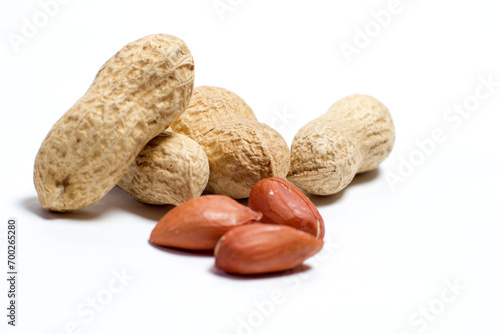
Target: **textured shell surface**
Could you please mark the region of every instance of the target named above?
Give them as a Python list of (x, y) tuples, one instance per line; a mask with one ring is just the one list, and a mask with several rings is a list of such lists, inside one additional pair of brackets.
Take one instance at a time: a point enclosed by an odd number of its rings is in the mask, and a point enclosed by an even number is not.
[(150, 141), (141, 151), (117, 185), (142, 203), (161, 205), (168, 204), (178, 205), (190, 199), (200, 196), (206, 187), (210, 173), (208, 159), (202, 147), (190, 138), (180, 134), (165, 131)]
[(204, 131), (200, 137), (200, 143), (207, 154), (210, 166), (210, 178), (207, 187), (208, 192), (227, 195), (233, 198), (247, 198), (253, 186), (262, 179), (275, 176), (286, 177), (290, 162), (290, 155), (288, 145), (280, 134), (270, 127), (256, 121), (240, 118), (233, 118), (220, 123), (217, 127)]
[(338, 101), (331, 106), (326, 113), (325, 117), (337, 123), (341, 123), (359, 145), (359, 149), (363, 157), (357, 172), (359, 173), (375, 169), (390, 153), (393, 147), (395, 140), (395, 130), (391, 115), (387, 107), (373, 97), (364, 95), (350, 95)]
[(316, 195), (326, 195), (334, 193), (341, 189), (345, 188), (352, 180), (356, 173), (356, 169), (361, 159), (360, 152), (349, 136), (345, 136), (346, 132), (345, 128), (340, 124), (332, 122), (327, 122), (320, 118), (312, 121), (301, 128), (295, 137), (291, 149), (291, 163), (288, 178), (296, 186)]
[(102, 66), (92, 84), (84, 96), (56, 122), (43, 142), (35, 159), (34, 174), (34, 182), (42, 207), (55, 211), (69, 211), (83, 208), (96, 202), (116, 185), (145, 144), (161, 132), (184, 111), (188, 104), (193, 89), (194, 75), (194, 62), (186, 43), (176, 37), (163, 34), (157, 34), (144, 37), (127, 45)]
[(226, 89), (217, 87), (205, 86), (195, 88), (187, 109), (171, 126), (172, 131), (186, 135), (193, 139), (198, 140), (201, 133), (214, 127), (225, 120), (234, 117), (240, 117), (248, 119), (257, 120), (255, 115), (251, 108), (247, 105), (243, 99), (236, 94)]
[(310, 122), (300, 129), (294, 138), (291, 148), (291, 164), (289, 173), (287, 178), (298, 187), (310, 193), (318, 195), (330, 195), (338, 192), (345, 188), (352, 180), (356, 174), (375, 169), (391, 152), (395, 138), (395, 131), (391, 116), (387, 108), (377, 100), (372, 97), (364, 95), (351, 95), (340, 100), (332, 105), (325, 114)]

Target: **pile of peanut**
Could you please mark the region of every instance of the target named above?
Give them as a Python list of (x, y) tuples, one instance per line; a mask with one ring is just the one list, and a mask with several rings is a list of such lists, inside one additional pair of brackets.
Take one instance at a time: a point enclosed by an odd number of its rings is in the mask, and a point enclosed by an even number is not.
[[(260, 122), (244, 100), (229, 90), (215, 87), (194, 87), (194, 61), (184, 41), (169, 35), (156, 33), (128, 44), (102, 66), (85, 95), (57, 121), (43, 142), (35, 159), (34, 182), (42, 208), (62, 212), (81, 209), (97, 202), (117, 185), (140, 202), (159, 205), (170, 204), (177, 206), (162, 218), (152, 232), (150, 241), (157, 245), (193, 250), (214, 250), (216, 267), (229, 273), (240, 274), (258, 274), (288, 270), (299, 265), (322, 248), (325, 233), (324, 222), (315, 206), (298, 188), (311, 194), (330, 195), (343, 190), (358, 173), (375, 169), (391, 152), (395, 138), (394, 125), (386, 107), (374, 98), (363, 95), (348, 96), (333, 104), (325, 114), (302, 127), (295, 137), (290, 150), (282, 136), (272, 128)], [(248, 208), (234, 200), (248, 198)]]

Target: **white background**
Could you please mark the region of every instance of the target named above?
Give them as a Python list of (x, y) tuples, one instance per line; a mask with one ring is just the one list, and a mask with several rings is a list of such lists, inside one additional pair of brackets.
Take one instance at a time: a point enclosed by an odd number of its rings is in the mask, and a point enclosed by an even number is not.
[[(219, 16), (213, 0), (193, 1), (70, 0), (45, 21), (38, 1), (0, 0), (1, 220), (0, 333), (340, 333), (344, 334), (457, 333), (499, 333), (500, 300), (500, 230), (498, 217), (500, 90), (498, 86), (463, 119), (446, 111), (473, 98), (482, 76), (500, 82), (499, 9), (493, 0), (456, 1), (401, 0), (399, 10), (379, 32), (372, 13), (387, 9), (391, 0), (364, 1), (220, 1), (231, 7)], [(168, 33), (182, 38), (190, 48), (196, 63), (196, 85), (222, 86), (242, 96), (261, 120), (280, 131), (289, 144), (300, 127), (325, 112), (334, 101), (353, 93), (370, 94), (384, 103), (392, 113), (398, 137), (391, 156), (374, 172), (358, 176), (346, 190), (332, 197), (313, 198), (326, 222), (326, 248), (298, 272), (247, 279), (227, 276), (215, 271), (213, 257), (158, 249), (147, 243), (151, 229), (168, 208), (142, 205), (117, 188), (95, 205), (71, 214), (53, 214), (41, 209), (32, 180), (33, 161), (39, 146), (53, 124), (84, 94), (101, 65), (127, 43), (153, 33)], [(5, 228), (8, 216), (19, 219), (19, 270), (18, 327), (6, 325), (7, 300)], [(354, 44), (358, 31), (369, 27), (373, 36), (348, 60), (341, 50), (342, 43)], [(43, 24), (16, 49), (8, 40), (15, 34), (22, 36), (22, 28), (35, 17)], [(437, 128), (443, 131), (446, 139), (424, 156), (415, 142), (429, 139)], [(387, 178), (398, 174), (402, 161), (421, 158), (392, 188)], [(116, 294), (107, 291), (118, 271), (133, 276)], [(87, 301), (100, 296), (107, 303), (92, 317)], [(454, 295), (447, 283), (461, 285)], [(275, 294), (282, 297), (270, 305)]]

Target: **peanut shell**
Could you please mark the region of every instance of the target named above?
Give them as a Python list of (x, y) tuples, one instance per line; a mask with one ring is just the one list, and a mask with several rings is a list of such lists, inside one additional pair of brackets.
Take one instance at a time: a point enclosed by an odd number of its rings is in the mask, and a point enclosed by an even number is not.
[(274, 130), (268, 126), (258, 122), (253, 112), (243, 99), (231, 91), (216, 87), (203, 86), (194, 89), (193, 96), (185, 113), (171, 125), (171, 130), (188, 136), (199, 143), (205, 149), (210, 165), (210, 176), (206, 191), (218, 194), (224, 194), (236, 199), (247, 198), (254, 184), (263, 178), (274, 176), (286, 177), (289, 167), (290, 155), (288, 146), (283, 138)]
[(395, 139), (395, 131), (391, 116), (388, 110), (382, 103), (371, 97), (363, 95), (352, 95), (340, 100), (331, 106), (325, 114), (307, 124), (298, 131), (292, 143), (291, 152), (291, 164), (289, 173), (287, 178), (298, 187), (310, 193), (318, 195), (331, 195), (344, 189), (352, 180), (356, 174), (375, 169), (391, 152)]
[(225, 120), (235, 117), (239, 117), (254, 120), (258, 120), (252, 110), (241, 97), (226, 89), (218, 87), (204, 86), (194, 88), (190, 102), (186, 110), (176, 121), (171, 124), (171, 131), (186, 135), (197, 141), (199, 140), (202, 133), (213, 128)]
[(168, 204), (178, 205), (190, 199), (200, 196), (206, 187), (210, 173), (208, 159), (202, 147), (188, 137), (180, 134), (165, 131), (151, 140), (141, 151), (117, 185), (126, 191), (140, 202), (159, 205)]
[(233, 118), (222, 122), (212, 129), (203, 132), (198, 142), (204, 149), (208, 157), (210, 168), (210, 176), (206, 191), (218, 194), (224, 194), (236, 199), (248, 198), (253, 186), (262, 179), (275, 176), (286, 177), (290, 162), (290, 152), (287, 144), (280, 134), (270, 127), (257, 121), (240, 118)]
[(189, 49), (183, 41), (173, 36), (161, 34), (147, 36), (128, 44), (102, 66), (89, 89), (81, 99), (57, 121), (43, 142), (35, 159), (34, 174), (34, 182), (42, 207), (55, 211), (69, 211), (83, 208), (96, 202), (117, 184), (137, 155), (148, 141), (160, 133), (183, 112), (188, 104), (193, 89), (194, 65)]

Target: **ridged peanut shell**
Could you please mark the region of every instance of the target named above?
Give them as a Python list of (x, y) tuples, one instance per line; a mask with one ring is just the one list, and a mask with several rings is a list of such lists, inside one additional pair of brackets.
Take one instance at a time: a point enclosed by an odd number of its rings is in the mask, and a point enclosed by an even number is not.
[(153, 230), (150, 237), (150, 242), (162, 246), (179, 248), (191, 250), (213, 250), (220, 237), (230, 229), (241, 225), (253, 223), (261, 219), (262, 214), (254, 211), (249, 208), (226, 196), (222, 195), (206, 195), (189, 200), (172, 209), (163, 217), (162, 217)]
[(300, 129), (293, 140), (291, 150), (291, 161), (290, 170), (287, 178), (296, 186), (312, 194), (319, 195), (328, 195), (333, 194), (345, 188), (351, 182), (355, 175), (361, 159), (359, 149), (349, 136), (347, 136), (347, 131), (340, 123), (324, 121), (323, 117), (310, 122)]
[(375, 169), (380, 163), (386, 159), (392, 150), (395, 140), (395, 130), (391, 115), (386, 106), (376, 99), (372, 97), (364, 95), (351, 95), (340, 100), (333, 104), (328, 110), (324, 116), (330, 122), (337, 122), (342, 124), (357, 144), (359, 150), (362, 157), (357, 172), (360, 173)]
[(243, 99), (233, 92), (223, 88), (208, 86), (201, 86), (194, 88), (189, 105), (185, 111), (176, 121), (171, 124), (171, 131), (186, 135), (195, 140), (198, 141), (202, 133), (215, 127), (220, 123), (228, 119), (235, 117), (239, 117), (254, 120), (258, 120), (252, 110)]
[(170, 35), (159, 34), (148, 36), (128, 44), (102, 66), (89, 89), (81, 99), (57, 121), (43, 142), (35, 159), (34, 174), (34, 182), (42, 207), (55, 211), (69, 211), (83, 208), (96, 202), (116, 185), (145, 144), (161, 132), (183, 112), (187, 106), (193, 89), (194, 67), (193, 59), (187, 46), (182, 40)]
[(287, 178), (298, 187), (310, 193), (318, 195), (331, 195), (344, 189), (352, 180), (356, 174), (375, 169), (391, 152), (395, 138), (395, 131), (391, 116), (387, 108), (381, 103), (372, 97), (364, 95), (352, 95), (340, 100), (331, 106), (325, 114), (307, 124), (298, 131), (292, 143), (291, 150), (291, 161), (290, 170)]
[(206, 187), (210, 173), (208, 159), (202, 147), (187, 136), (171, 132), (164, 131), (152, 140), (144, 147), (118, 183), (118, 186), (142, 203), (161, 205), (168, 204), (178, 205), (190, 199), (200, 196)]
[(210, 176), (206, 191), (218, 194), (224, 194), (236, 199), (249, 197), (252, 187), (262, 179), (275, 176), (285, 178), (288, 172), (290, 161), (290, 153), (287, 143), (280, 134), (270, 127), (256, 121), (240, 118), (224, 120), (216, 127), (202, 133), (198, 142), (204, 149), (208, 157), (210, 168)]
[(301, 264), (307, 259), (319, 252), (323, 245), (323, 241), (314, 237), (309, 234), (288, 226), (256, 223), (237, 227), (230, 230), (218, 241), (215, 250), (215, 263), (216, 267), (231, 274), (248, 275), (269, 273), (283, 271), (291, 269)]

